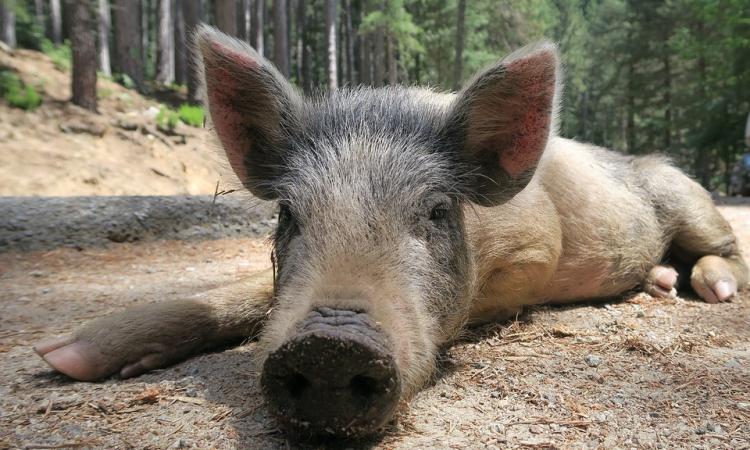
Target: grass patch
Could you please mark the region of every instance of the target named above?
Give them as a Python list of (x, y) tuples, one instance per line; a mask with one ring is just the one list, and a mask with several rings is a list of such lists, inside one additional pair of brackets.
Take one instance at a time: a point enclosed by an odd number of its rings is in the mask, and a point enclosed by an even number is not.
[(159, 112), (156, 117), (156, 121), (159, 128), (167, 130), (174, 130), (178, 123), (180, 119), (178, 113), (166, 106), (162, 106)]
[(205, 114), (203, 108), (200, 106), (195, 106), (187, 104), (184, 104), (180, 106), (179, 110), (175, 111), (167, 106), (161, 106), (160, 110), (156, 118), (157, 125), (163, 129), (173, 131), (180, 121), (192, 127), (201, 127), (203, 126)]
[(41, 96), (33, 86), (25, 85), (18, 75), (8, 70), (2, 70), (0, 73), (0, 93), (10, 106), (22, 109), (29, 111), (34, 110), (40, 106), (42, 102)]
[(178, 112), (179, 118), (182, 122), (190, 126), (197, 127), (202, 127), (204, 123), (205, 114), (203, 108), (200, 106), (195, 106), (187, 104), (182, 104), (180, 107)]
[(71, 67), (72, 55), (69, 41), (67, 39), (62, 45), (56, 45), (47, 39), (43, 39), (41, 47), (43, 52), (50, 58), (57, 69), (63, 71), (69, 71)]

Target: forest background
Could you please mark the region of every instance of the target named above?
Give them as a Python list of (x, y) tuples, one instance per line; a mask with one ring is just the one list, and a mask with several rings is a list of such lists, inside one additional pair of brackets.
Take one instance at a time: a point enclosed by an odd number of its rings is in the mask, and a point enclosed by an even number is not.
[(710, 190), (725, 190), (734, 163), (746, 149), (743, 135), (750, 106), (750, 0), (273, 0), (0, 0), (0, 38), (7, 46), (35, 49), (72, 61), (73, 102), (96, 111), (96, 78), (107, 77), (146, 94), (169, 88), (190, 103), (197, 103), (196, 80), (190, 68), (189, 35), (198, 23), (207, 22), (247, 42), (276, 64), (281, 72), (306, 92), (360, 85), (381, 86), (391, 84), (428, 85), (441, 90), (456, 90), (476, 71), (522, 45), (544, 38), (558, 42), (566, 71), (560, 134), (632, 154), (665, 153)]

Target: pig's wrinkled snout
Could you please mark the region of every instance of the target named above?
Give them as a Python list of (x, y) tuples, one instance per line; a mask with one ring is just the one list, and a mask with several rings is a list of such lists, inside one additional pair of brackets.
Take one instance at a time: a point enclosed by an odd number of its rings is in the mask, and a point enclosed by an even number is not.
[(269, 356), (265, 363), (261, 380), (263, 390), (270, 407), (280, 422), (300, 437), (328, 435), (354, 437), (372, 433), (385, 424), (392, 415), (400, 397), (400, 379), (387, 339), (366, 313), (328, 308), (319, 308), (311, 312), (299, 325), (297, 333)]

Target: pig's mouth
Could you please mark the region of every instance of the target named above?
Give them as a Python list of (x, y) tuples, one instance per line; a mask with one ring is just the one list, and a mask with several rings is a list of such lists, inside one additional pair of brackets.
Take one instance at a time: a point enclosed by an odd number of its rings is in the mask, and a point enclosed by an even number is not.
[(367, 313), (321, 307), (314, 310), (299, 324), (297, 333), (280, 347), (269, 355), (264, 365), (261, 379), (262, 389), (271, 410), (288, 432), (299, 438), (331, 436), (346, 438), (358, 438), (375, 433), (391, 418), (401, 395), (401, 380), (388, 339), (371, 320)]

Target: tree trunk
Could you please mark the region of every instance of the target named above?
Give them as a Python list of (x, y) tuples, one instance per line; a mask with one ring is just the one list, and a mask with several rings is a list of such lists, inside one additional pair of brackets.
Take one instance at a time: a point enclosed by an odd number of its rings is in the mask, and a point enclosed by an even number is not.
[(46, 24), (44, 12), (43, 0), (34, 0), (35, 20), (37, 24), (43, 35), (46, 35)]
[(143, 91), (142, 39), (140, 6), (140, 2), (129, 0), (115, 0), (114, 16), (115, 34), (115, 47), (119, 70), (130, 78), (139, 91)]
[(352, 21), (351, 0), (346, 0), (345, 5), (345, 22), (346, 66), (346, 72), (347, 80), (350, 85), (356, 85), (356, 77), (354, 71), (354, 35)]
[(184, 34), (186, 44), (184, 48), (187, 63), (186, 69), (188, 92), (188, 101), (191, 103), (199, 103), (201, 99), (198, 91), (199, 85), (199, 80), (198, 75), (194, 69), (195, 63), (194, 59), (195, 57), (194, 52), (190, 50), (190, 45), (188, 39), (195, 30), (200, 20), (201, 13), (200, 0), (181, 0), (182, 4), (183, 17), (184, 21)]
[(379, 27), (374, 36), (374, 46), (371, 62), (373, 69), (373, 84), (375, 87), (384, 85), (385, 73), (385, 42), (384, 30)]
[(386, 40), (387, 56), (388, 78), (388, 83), (391, 85), (396, 85), (398, 82), (398, 62), (396, 56), (396, 48), (395, 38), (389, 34)]
[(11, 48), (15, 48), (17, 44), (16, 40), (15, 21), (15, 0), (2, 0), (0, 3), (0, 40), (6, 44)]
[(628, 70), (627, 74), (628, 78), (627, 85), (627, 100), (626, 98), (627, 112), (626, 139), (626, 144), (628, 153), (633, 154), (636, 152), (635, 119), (635, 67), (634, 69), (635, 63), (631, 55), (628, 65)]
[(455, 49), (455, 56), (453, 80), (453, 89), (457, 90), (460, 88), (463, 75), (463, 55), (465, 36), (465, 18), (466, 0), (459, 0), (457, 10), (457, 21)]
[(70, 16), (72, 20), (71, 38), (72, 56), (72, 102), (91, 111), (97, 111), (97, 93), (96, 89), (97, 81), (96, 34), (92, 31), (96, 29), (94, 21), (95, 2), (91, 0), (66, 0), (66, 7), (70, 9)]
[(664, 106), (664, 151), (668, 152), (671, 150), (672, 142), (672, 114), (671, 83), (672, 77), (670, 56), (668, 52), (665, 52), (663, 57), (664, 73), (664, 87), (663, 85), (664, 92), (663, 96)]
[(326, 0), (326, 31), (327, 53), (327, 64), (328, 86), (330, 90), (336, 90), (338, 86), (337, 48), (337, 31), (336, 26), (337, 4), (337, 0)]
[(99, 56), (99, 68), (105, 76), (111, 76), (111, 69), (110, 56), (109, 41), (111, 26), (110, 7), (109, 0), (98, 0), (98, 42), (99, 46), (98, 50)]
[(252, 0), (241, 0), (241, 8), (239, 16), (239, 22), (238, 22), (240, 26), (238, 32), (240, 37), (245, 41), (249, 43), (251, 40), (251, 21), (252, 13), (253, 9)]
[(251, 18), (251, 23), (252, 33), (250, 42), (260, 56), (264, 56), (264, 0), (254, 0), (254, 13)]
[(157, 82), (166, 85), (174, 82), (175, 78), (175, 41), (174, 22), (172, 14), (173, 9), (171, 0), (159, 0), (158, 55)]
[(231, 36), (237, 36), (237, 22), (236, 17), (237, 5), (235, 0), (215, 0), (214, 6), (215, 20), (217, 27), (223, 32)]
[(274, 38), (274, 62), (280, 73), (287, 78), (289, 77), (289, 72), (287, 20), (287, 4), (286, 0), (274, 0), (273, 13), (274, 24), (273, 28)]
[(362, 84), (369, 86), (373, 86), (372, 61), (371, 63), (372, 55), (372, 43), (369, 35), (362, 34), (360, 37), (360, 58), (359, 81)]
[(62, 13), (60, 0), (50, 0), (50, 16), (52, 36), (52, 41), (57, 45), (62, 44)]
[(306, 0), (297, 0), (296, 25), (296, 41), (295, 45), (297, 58), (297, 72), (296, 74), (298, 83), (303, 89), (307, 88), (305, 76), (305, 66), (307, 62), (305, 59), (305, 39), (306, 19), (305, 21), (306, 4)]
[(187, 79), (187, 47), (183, 11), (182, 0), (175, 0), (173, 5), (174, 25), (175, 59), (175, 82), (180, 85), (185, 84)]

